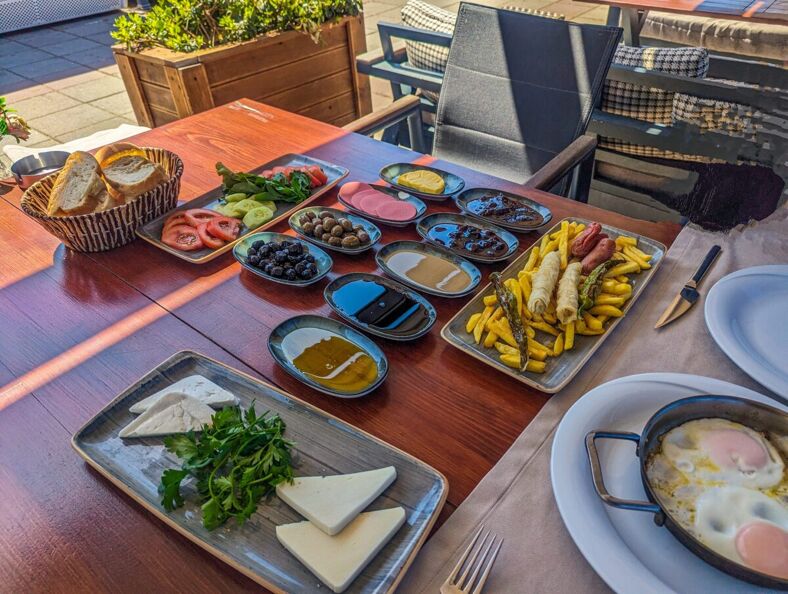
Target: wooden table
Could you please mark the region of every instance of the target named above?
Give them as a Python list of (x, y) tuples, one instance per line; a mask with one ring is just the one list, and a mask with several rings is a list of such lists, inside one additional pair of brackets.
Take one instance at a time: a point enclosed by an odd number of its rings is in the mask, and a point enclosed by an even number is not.
[[(330, 315), (321, 292), (328, 281), (350, 271), (378, 272), (372, 252), (352, 257), (336, 254), (330, 278), (305, 291), (271, 283), (244, 271), (229, 254), (201, 267), (190, 265), (142, 241), (102, 254), (71, 253), (18, 209), (21, 193), (16, 189), (0, 199), (0, 249), (5, 257), (0, 270), (0, 525), (0, 579), (4, 590), (29, 592), (256, 591), (259, 587), (162, 525), (90, 469), (70, 448), (69, 437), (81, 424), (129, 384), (178, 350), (193, 349), (260, 377), (428, 462), (448, 477), (450, 488), (444, 519), (460, 504), (549, 398), (459, 352), (439, 338), (440, 327), (467, 301), (431, 298), (440, 316), (431, 333), (414, 343), (401, 344), (379, 340), (391, 363), (386, 383), (369, 397), (350, 401), (329, 398), (302, 385), (275, 365), (265, 345), (270, 330), (284, 319), (305, 312)], [(172, 149), (185, 161), (181, 198), (188, 201), (219, 184), (213, 165), (219, 159), (232, 169), (249, 170), (287, 152), (305, 153), (349, 168), (349, 180), (375, 181), (382, 165), (397, 161), (429, 162), (431, 158), (246, 100), (181, 120), (138, 136), (135, 143)], [(680, 229), (676, 224), (644, 222), (520, 186), (447, 163), (436, 164), (462, 176), (470, 186), (495, 187), (527, 195), (552, 209), (556, 221), (569, 215), (587, 217), (671, 243)], [(418, 238), (413, 227), (405, 229), (383, 228), (383, 242)], [(455, 210), (450, 202), (430, 204), (429, 212)], [(520, 235), (521, 251), (539, 237), (536, 233)], [(336, 190), (319, 199), (321, 204), (336, 206)]]
[(788, 23), (788, 0), (580, 0), (578, 1), (609, 6), (607, 24), (611, 26), (621, 25), (624, 30), (624, 44), (635, 46), (640, 45), (639, 36), (649, 11), (671, 12), (695, 16), (778, 24)]

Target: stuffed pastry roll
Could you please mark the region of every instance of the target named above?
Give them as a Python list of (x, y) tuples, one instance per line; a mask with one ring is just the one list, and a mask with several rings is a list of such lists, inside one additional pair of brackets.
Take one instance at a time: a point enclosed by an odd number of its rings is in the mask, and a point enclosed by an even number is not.
[(578, 286), (582, 269), (582, 264), (578, 262), (571, 262), (566, 268), (559, 282), (557, 294), (557, 300), (556, 315), (560, 322), (564, 324), (577, 320), (578, 302)]
[(533, 276), (532, 288), (528, 303), (528, 308), (532, 313), (541, 314), (546, 310), (549, 304), (559, 276), (560, 270), (560, 256), (558, 252), (550, 252), (544, 258), (538, 270)]

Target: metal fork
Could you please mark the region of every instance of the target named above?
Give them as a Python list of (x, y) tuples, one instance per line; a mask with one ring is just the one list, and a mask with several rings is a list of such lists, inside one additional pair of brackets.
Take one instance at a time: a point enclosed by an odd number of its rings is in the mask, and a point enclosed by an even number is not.
[[(484, 529), (483, 524), (477, 532), (455, 567), (440, 589), (441, 594), (480, 594), (488, 577), (504, 540), (492, 534), (492, 539), (488, 540), (491, 535), (489, 529), (476, 547), (477, 542)], [(472, 551), (475, 552), (468, 562), (468, 558)], [(457, 577), (464, 565), (464, 571)]]

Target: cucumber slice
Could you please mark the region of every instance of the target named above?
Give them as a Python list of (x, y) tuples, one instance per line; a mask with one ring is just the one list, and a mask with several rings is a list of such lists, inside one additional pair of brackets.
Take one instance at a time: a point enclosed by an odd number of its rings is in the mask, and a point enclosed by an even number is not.
[(273, 219), (274, 214), (272, 210), (265, 206), (259, 206), (247, 212), (243, 218), (243, 224), (250, 229), (254, 229)]

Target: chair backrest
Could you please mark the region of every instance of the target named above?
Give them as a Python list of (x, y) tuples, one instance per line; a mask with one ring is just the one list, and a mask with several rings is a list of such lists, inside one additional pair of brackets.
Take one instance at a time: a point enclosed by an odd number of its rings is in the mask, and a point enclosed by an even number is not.
[(592, 111), (598, 99), (621, 33), (619, 28), (578, 24), (464, 3), (460, 7), (437, 110), (434, 156), (522, 183), (585, 132)]

